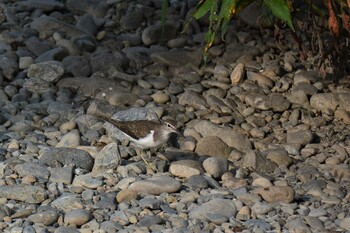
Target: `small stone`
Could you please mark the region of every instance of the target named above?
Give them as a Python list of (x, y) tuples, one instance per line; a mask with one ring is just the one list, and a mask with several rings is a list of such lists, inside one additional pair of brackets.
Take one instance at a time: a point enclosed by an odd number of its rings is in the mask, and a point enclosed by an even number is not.
[(117, 195), (116, 199), (118, 203), (127, 202), (132, 200), (136, 200), (138, 197), (138, 193), (133, 190), (126, 189), (121, 191), (117, 194)]
[(169, 95), (168, 95), (163, 92), (157, 91), (159, 92), (157, 92), (150, 96), (153, 98), (153, 101), (159, 104), (163, 104), (167, 103), (170, 99)]
[(64, 68), (61, 62), (55, 61), (46, 61), (48, 62), (43, 62), (30, 65), (28, 69), (28, 73), (27, 74), (29, 78), (34, 78), (43, 80), (49, 82), (53, 82), (51, 83), (57, 82), (64, 73)]
[(191, 188), (192, 189), (198, 189), (196, 188), (202, 189), (206, 189), (208, 187), (208, 183), (207, 178), (206, 180), (203, 176), (199, 175), (192, 175), (194, 176), (190, 176), (188, 180), (188, 184)]
[(259, 186), (264, 188), (268, 188), (274, 185), (267, 179), (262, 177), (258, 177), (260, 178), (255, 179), (252, 184), (252, 186)]
[(73, 130), (68, 133), (64, 135), (56, 146), (56, 148), (58, 147), (73, 148), (77, 148), (80, 144), (80, 135), (78, 130)]
[(162, 193), (173, 193), (178, 191), (181, 187), (181, 183), (173, 178), (169, 176), (161, 176), (157, 177), (152, 177), (145, 180), (137, 181), (133, 183), (129, 186), (129, 189), (132, 190), (136, 191), (138, 193), (146, 193), (155, 195), (159, 195)]
[(205, 171), (210, 174), (215, 178), (217, 179), (221, 177), (224, 173), (228, 171), (228, 163), (227, 159), (214, 157), (211, 157), (204, 160), (203, 165)]
[(73, 175), (73, 168), (72, 166), (68, 166), (66, 167), (61, 167), (53, 168), (49, 171), (51, 172), (50, 181), (53, 182), (66, 184), (70, 184), (72, 183)]
[(88, 210), (84, 209), (75, 209), (77, 210), (73, 210), (66, 213), (64, 218), (64, 222), (69, 224), (73, 224), (77, 226), (80, 226), (86, 223), (90, 220), (91, 216), (90, 212)]
[(240, 220), (245, 221), (249, 219), (250, 219), (250, 208), (247, 206), (245, 206), (241, 208), (238, 212), (236, 216), (236, 218)]
[(313, 141), (313, 135), (311, 131), (309, 130), (288, 130), (287, 133), (287, 143), (290, 144), (296, 144), (305, 145)]
[(244, 73), (244, 64), (242, 63), (237, 64), (236, 66), (230, 75), (231, 83), (231, 84), (235, 86), (239, 84), (242, 81)]
[(178, 161), (172, 162), (169, 168), (169, 172), (174, 175), (180, 177), (188, 178), (194, 175), (199, 175), (204, 172), (204, 171), (200, 162), (192, 160), (180, 160)]
[(348, 218), (344, 218), (340, 223), (340, 227), (344, 228), (346, 231), (350, 231), (350, 217), (346, 217)]
[(103, 183), (102, 180), (98, 179), (92, 177), (91, 173), (88, 173), (88, 174), (77, 176), (74, 178), (73, 183), (74, 186), (90, 188), (91, 189), (95, 189), (101, 186), (102, 186)]
[(201, 220), (213, 219), (215, 215), (218, 216), (214, 218), (216, 218), (220, 217), (221, 219), (223, 218), (227, 220), (229, 218), (236, 215), (237, 210), (235, 205), (233, 201), (231, 200), (219, 198), (215, 198), (191, 210), (189, 214), (189, 217), (193, 219), (203, 219)]
[(289, 203), (293, 201), (294, 199), (295, 192), (293, 188), (289, 186), (272, 186), (267, 189), (263, 188), (259, 188), (254, 190), (254, 193), (257, 194), (261, 195), (265, 201), (270, 202), (278, 202)]
[(40, 224), (45, 226), (49, 226), (57, 222), (59, 215), (54, 211), (43, 211), (45, 212), (36, 213), (29, 216), (28, 215), (28, 220), (29, 220), (37, 224)]
[(34, 62), (33, 58), (28, 56), (29, 57), (20, 57), (19, 62), (19, 68), (22, 69), (27, 69), (32, 63), (33, 65), (33, 60)]
[(201, 155), (215, 156), (216, 157), (226, 158), (230, 155), (231, 150), (228, 145), (224, 142), (218, 137), (214, 136), (209, 136), (207, 137), (202, 138), (197, 142), (197, 146), (195, 152)]
[(104, 172), (110, 169), (113, 170), (118, 169), (116, 168), (120, 165), (121, 159), (120, 150), (119, 152), (118, 144), (114, 143), (111, 143), (106, 146), (96, 155), (94, 165), (92, 172), (94, 176)]

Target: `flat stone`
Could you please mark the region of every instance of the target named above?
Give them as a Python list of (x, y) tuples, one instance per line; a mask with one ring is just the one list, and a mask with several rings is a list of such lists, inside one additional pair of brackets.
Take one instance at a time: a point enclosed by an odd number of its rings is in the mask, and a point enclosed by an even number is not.
[(81, 168), (88, 170), (86, 171), (91, 171), (94, 161), (91, 155), (85, 151), (77, 149), (67, 148), (53, 148), (46, 151), (41, 155), (39, 159), (45, 163), (52, 167), (56, 167), (58, 162), (68, 166), (70, 165), (74, 165)]
[(195, 175), (199, 175), (204, 172), (203, 168), (200, 162), (193, 160), (180, 160), (178, 161), (172, 162), (169, 168), (169, 172), (174, 175), (180, 177), (188, 178)]
[(55, 208), (62, 210), (65, 212), (67, 212), (74, 209), (81, 209), (83, 208), (82, 199), (80, 198), (75, 194), (68, 193), (64, 193), (53, 201), (52, 201), (50, 205)]
[(179, 50), (175, 51), (158, 52), (151, 54), (152, 61), (172, 66), (185, 66), (189, 64), (192, 64), (196, 66), (199, 66), (202, 60), (202, 55), (201, 51), (193, 51), (195, 52), (182, 50)]
[(28, 162), (30, 163), (25, 163), (17, 165), (15, 167), (16, 172), (22, 177), (27, 176), (33, 176), (37, 178), (46, 179), (47, 181), (48, 177), (49, 179), (50, 173), (45, 164), (41, 163), (33, 162)]
[(305, 145), (312, 142), (313, 138), (313, 135), (311, 131), (309, 130), (288, 130), (287, 133), (287, 143), (290, 144), (296, 144)]
[(65, 167), (61, 167), (51, 168), (51, 172), (50, 181), (53, 182), (66, 184), (70, 184), (72, 183), (73, 175), (73, 168), (72, 166), (69, 166)]
[(221, 127), (209, 121), (203, 120), (199, 120), (194, 126), (195, 130), (199, 133), (204, 137), (215, 136), (219, 138), (228, 145), (228, 146), (233, 147), (239, 150), (244, 151), (251, 149), (252, 147), (251, 143), (245, 135), (228, 127)]
[(168, 176), (158, 176), (160, 177), (155, 176), (157, 177), (152, 177), (144, 180), (133, 182), (129, 187), (130, 190), (133, 190), (139, 193), (146, 193), (155, 195), (159, 195), (162, 193), (173, 193), (178, 191), (181, 187), (181, 183), (173, 178)]
[(66, 213), (64, 217), (64, 222), (69, 224), (73, 224), (77, 226), (80, 226), (86, 223), (90, 220), (91, 216), (90, 212), (88, 210), (84, 209), (74, 209), (76, 210), (72, 210)]
[(230, 154), (231, 150), (228, 145), (224, 142), (218, 137), (214, 136), (208, 136), (210, 137), (205, 137), (200, 139), (197, 143), (196, 150), (194, 151), (200, 155), (216, 156), (215, 157), (227, 158)]
[(41, 225), (48, 226), (52, 225), (57, 222), (59, 216), (57, 212), (49, 210), (50, 211), (46, 211), (33, 214), (29, 216), (28, 215), (28, 220), (29, 220), (35, 223), (36, 224)]
[(231, 217), (236, 215), (237, 210), (236, 206), (232, 200), (225, 199), (219, 198), (215, 198), (191, 210), (189, 214), (189, 217), (193, 219), (197, 219), (206, 220), (210, 219), (214, 217), (213, 215), (217, 215), (217, 217), (221, 216), (221, 218), (228, 219)]
[(0, 195), (1, 197), (13, 200), (22, 201), (27, 203), (36, 204), (43, 202), (46, 198), (46, 190), (38, 186), (23, 184), (17, 184), (9, 186), (2, 185), (4, 186), (0, 186)]

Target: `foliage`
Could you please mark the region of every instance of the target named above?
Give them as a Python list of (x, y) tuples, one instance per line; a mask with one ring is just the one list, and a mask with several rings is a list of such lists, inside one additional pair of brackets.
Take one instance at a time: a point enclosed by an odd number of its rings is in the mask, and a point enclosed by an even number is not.
[[(227, 30), (227, 26), (232, 16), (236, 14), (243, 9), (253, 2), (258, 0), (202, 0), (198, 5), (196, 11), (193, 16), (196, 19), (200, 19), (208, 13), (210, 23), (207, 34), (205, 39), (207, 43), (204, 49), (206, 52), (212, 44), (219, 29), (221, 29), (221, 36), (222, 40)], [(294, 27), (292, 22), (291, 11), (289, 6), (289, 2), (285, 0), (263, 0), (263, 2), (272, 13), (278, 18), (283, 21), (286, 22), (291, 29), (294, 30)]]

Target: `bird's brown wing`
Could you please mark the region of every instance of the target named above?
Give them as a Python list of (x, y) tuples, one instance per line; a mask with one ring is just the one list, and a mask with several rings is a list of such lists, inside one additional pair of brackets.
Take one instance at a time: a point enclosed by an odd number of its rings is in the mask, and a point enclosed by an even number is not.
[(112, 124), (118, 128), (120, 130), (131, 137), (135, 139), (137, 139), (145, 137), (150, 133), (150, 131), (158, 127), (159, 127), (159, 123), (151, 121), (144, 120), (130, 121), (119, 121), (111, 118), (105, 117), (99, 117), (102, 119)]

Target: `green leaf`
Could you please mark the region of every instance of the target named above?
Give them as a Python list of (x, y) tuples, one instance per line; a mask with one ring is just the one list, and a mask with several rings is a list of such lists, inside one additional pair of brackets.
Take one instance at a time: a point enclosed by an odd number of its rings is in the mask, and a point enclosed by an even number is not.
[(161, 16), (162, 32), (162, 36), (164, 35), (165, 31), (166, 18), (168, 10), (168, 0), (162, 0)]
[(269, 8), (274, 15), (281, 20), (287, 22), (288, 26), (294, 31), (294, 27), (292, 22), (291, 13), (288, 6), (287, 2), (284, 0), (264, 0), (265, 5)]
[(212, 9), (216, 4), (216, 0), (204, 0), (204, 2), (203, 2), (197, 6), (197, 9), (193, 16), (196, 19), (198, 19), (202, 17)]

